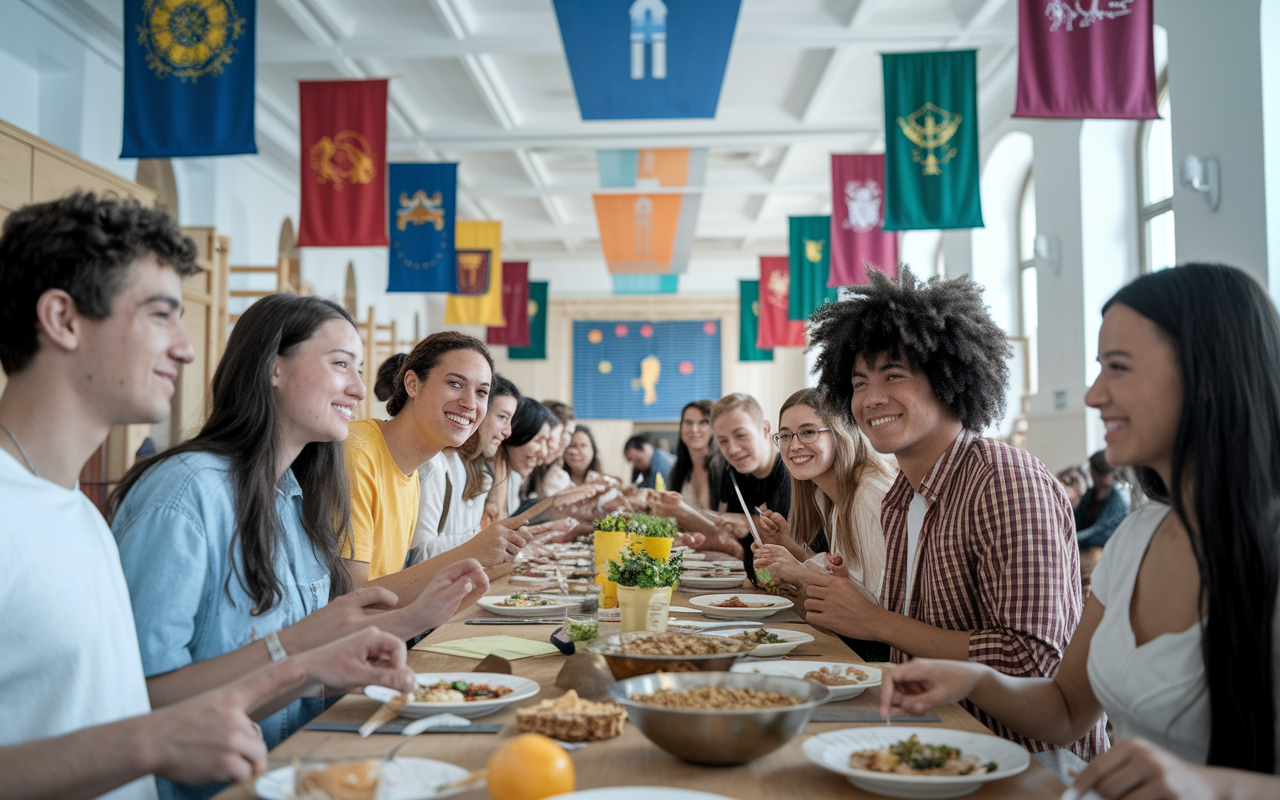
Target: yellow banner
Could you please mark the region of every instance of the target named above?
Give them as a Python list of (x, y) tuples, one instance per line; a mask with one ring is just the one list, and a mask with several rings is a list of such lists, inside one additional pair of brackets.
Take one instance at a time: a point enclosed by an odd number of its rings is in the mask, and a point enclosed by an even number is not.
[(501, 221), (458, 221), (455, 226), (455, 250), (486, 250), (490, 252), (489, 263), (488, 290), (482, 295), (449, 295), (446, 304), (445, 324), (456, 325), (482, 325), (505, 328), (506, 323), (502, 306)]

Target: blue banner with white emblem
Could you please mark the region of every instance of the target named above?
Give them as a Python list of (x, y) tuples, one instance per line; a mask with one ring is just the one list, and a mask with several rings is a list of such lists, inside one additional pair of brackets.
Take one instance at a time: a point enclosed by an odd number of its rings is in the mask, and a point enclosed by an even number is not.
[(255, 83), (255, 32), (256, 0), (125, 0), (124, 27), (124, 100), (122, 157), (159, 158), (257, 153), (254, 131)]
[(741, 0), (553, 0), (582, 119), (714, 118)]
[(457, 163), (394, 163), (388, 165), (388, 180), (391, 212), (389, 216), (389, 292), (459, 292), (454, 236), (457, 172)]

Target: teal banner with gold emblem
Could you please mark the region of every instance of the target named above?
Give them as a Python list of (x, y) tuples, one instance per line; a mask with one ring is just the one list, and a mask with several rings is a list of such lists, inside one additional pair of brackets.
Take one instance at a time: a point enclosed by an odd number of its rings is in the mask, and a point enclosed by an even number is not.
[(837, 287), (827, 287), (830, 268), (830, 215), (816, 216), (790, 217), (789, 259), (790, 271), (788, 318), (792, 320), (805, 320), (824, 303), (837, 300)]
[(508, 347), (508, 358), (525, 360), (546, 359), (546, 340), (548, 301), (548, 282), (530, 282), (528, 307), (529, 347)]
[(885, 209), (883, 230), (942, 229), (983, 227), (980, 198), (979, 133), (977, 106), (976, 50), (882, 55), (885, 113)]
[(739, 342), (739, 361), (745, 362), (760, 361), (774, 361), (773, 350), (756, 347), (760, 323), (759, 280), (740, 280), (740, 319)]
[(123, 157), (156, 158), (257, 153), (254, 133), (256, 0), (124, 0), (124, 64)]

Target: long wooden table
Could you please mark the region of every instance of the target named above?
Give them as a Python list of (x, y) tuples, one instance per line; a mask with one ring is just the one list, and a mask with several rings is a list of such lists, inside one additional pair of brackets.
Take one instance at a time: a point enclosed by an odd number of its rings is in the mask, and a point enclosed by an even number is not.
[[(651, 743), (632, 725), (626, 724), (623, 736), (571, 752), (579, 789), (629, 785), (675, 786), (710, 792), (744, 800), (778, 800), (793, 798), (875, 798), (848, 783), (845, 778), (815, 765), (801, 753), (802, 742), (814, 735), (860, 725), (856, 723), (811, 723), (784, 747), (756, 761), (736, 767), (705, 767), (682, 762)], [(399, 754), (447, 761), (472, 770), (483, 768), (492, 752), (516, 732), (514, 706), (478, 721), (504, 724), (499, 734), (423, 734), (406, 744)], [(404, 740), (398, 735), (374, 735), (362, 740), (354, 733), (315, 732), (302, 729), (270, 753), (271, 768), (286, 765), (294, 758), (378, 757)], [(1057, 800), (1065, 786), (1034, 758), (1023, 774), (988, 784), (970, 796), (976, 800)], [(430, 644), (480, 636), (505, 635), (547, 642), (554, 625), (465, 625), (466, 619), (491, 615), (475, 606), (464, 610), (427, 637)], [(770, 619), (768, 626), (804, 630), (816, 639), (795, 649), (791, 655), (861, 664), (861, 659), (834, 635), (798, 621), (774, 623)], [(513, 674), (538, 681), (541, 693), (519, 706), (564, 694), (554, 683), (565, 658), (558, 653), (512, 661)], [(470, 658), (411, 650), (408, 664), (418, 672), (470, 672), (478, 662)], [(327, 722), (364, 722), (380, 705), (361, 695), (348, 695), (318, 718)], [(980, 732), (989, 731), (957, 704), (936, 710), (942, 721), (933, 726)], [(826, 706), (879, 709), (879, 689), (869, 689), (856, 698)], [(255, 796), (248, 788), (234, 787), (219, 794), (216, 800), (249, 800)], [(496, 580), (489, 594), (503, 594), (513, 591), (506, 577)], [(601, 635), (618, 632), (618, 623), (601, 622)], [(676, 593), (672, 605), (687, 605), (691, 595)], [(488, 795), (479, 789), (462, 796), (464, 800), (477, 800)]]

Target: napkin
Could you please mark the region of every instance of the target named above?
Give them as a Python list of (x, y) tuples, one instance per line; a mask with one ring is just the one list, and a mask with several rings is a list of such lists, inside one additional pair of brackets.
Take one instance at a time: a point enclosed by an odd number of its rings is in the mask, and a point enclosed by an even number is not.
[(432, 644), (425, 640), (414, 647), (415, 650), (439, 653), (479, 659), (492, 655), (496, 655), (512, 660), (554, 653), (559, 651), (551, 644), (504, 635), (476, 637)]

